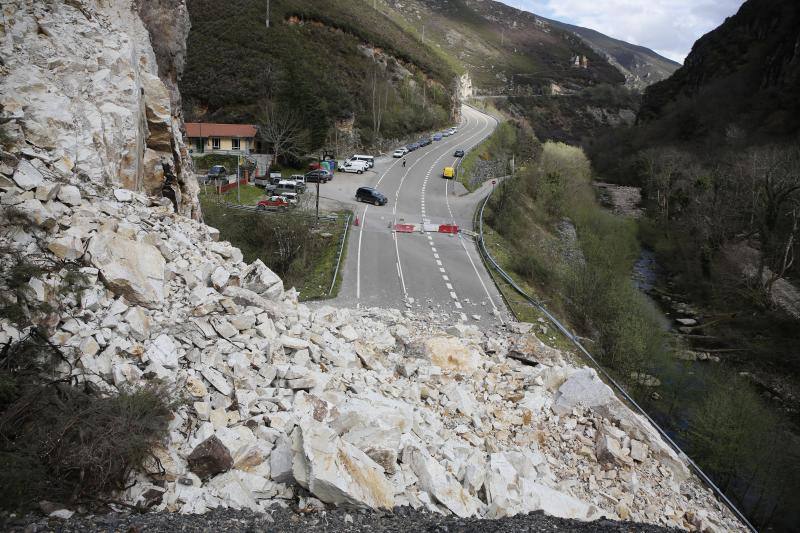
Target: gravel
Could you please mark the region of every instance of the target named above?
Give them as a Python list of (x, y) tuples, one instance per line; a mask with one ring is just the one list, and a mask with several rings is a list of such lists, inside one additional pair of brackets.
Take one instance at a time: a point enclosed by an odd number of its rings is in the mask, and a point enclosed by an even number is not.
[(385, 513), (338, 508), (304, 513), (286, 508), (276, 507), (272, 512), (264, 514), (228, 509), (217, 509), (202, 515), (183, 515), (168, 512), (137, 514), (114, 513), (102, 515), (75, 516), (68, 520), (49, 519), (30, 515), (20, 518), (0, 517), (0, 530), (29, 533), (52, 532), (62, 533), (94, 531), (136, 533), (292, 531), (307, 533), (318, 532), (404, 532), (408, 531), (445, 533), (450, 532), (542, 532), (549, 531), (572, 532), (658, 532), (675, 531), (653, 525), (605, 520), (583, 522), (547, 516), (540, 512), (494, 520), (482, 519), (462, 519), (419, 511), (407, 507), (397, 508), (391, 513)]

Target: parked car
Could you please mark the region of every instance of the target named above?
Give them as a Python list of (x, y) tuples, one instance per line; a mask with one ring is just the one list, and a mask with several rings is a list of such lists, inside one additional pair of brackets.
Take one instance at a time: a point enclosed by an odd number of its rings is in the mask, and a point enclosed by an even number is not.
[(437, 133), (432, 136), (433, 141), (438, 141), (442, 140), (443, 136), (442, 133)]
[(406, 146), (409, 152), (413, 151), (419, 148), (420, 146), (418, 142), (414, 142)]
[(404, 156), (407, 152), (407, 150), (403, 149), (397, 149), (392, 153), (393, 158), (400, 158)]
[(280, 195), (281, 196), (292, 206), (297, 205), (299, 201), (299, 197), (298, 193), (286, 192), (285, 192)]
[(465, 153), (463, 149), (456, 149), (453, 155), (455, 157), (464, 157)]
[(361, 187), (357, 189), (355, 197), (359, 201), (373, 204), (377, 206), (387, 204), (387, 197), (377, 190), (371, 187)]
[(455, 172), (455, 171), (454, 167), (449, 166), (445, 167), (444, 167), (442, 175), (443, 178), (450, 179), (454, 178)]
[(293, 174), (288, 179), (297, 183), (299, 191), (297, 192), (304, 192), (307, 188), (305, 180), (305, 176), (301, 174)]
[(421, 147), (427, 146), (431, 144), (431, 139), (426, 137), (419, 140), (418, 142)]
[(254, 179), (254, 185), (266, 188), (270, 186), (275, 186), (283, 179), (280, 172), (270, 172), (268, 176), (264, 176), (260, 177)]
[(369, 168), (374, 167), (374, 156), (368, 155), (356, 154), (347, 160), (350, 161), (362, 161), (367, 163)]
[(347, 160), (339, 169), (344, 172), (354, 173), (361, 174), (369, 168), (366, 162), (354, 160)]
[(203, 183), (213, 183), (220, 182), (227, 183), (228, 179), (228, 172), (225, 166), (219, 165), (215, 165), (210, 168), (207, 173), (202, 180), (203, 180)]
[(265, 199), (259, 201), (256, 207), (257, 211), (272, 210), (287, 210), (290, 205), (288, 200), (282, 196), (278, 195), (272, 195)]
[(330, 174), (323, 169), (317, 169), (309, 172), (305, 174), (304, 178), (306, 183), (325, 183), (330, 181)]
[(271, 184), (266, 187), (265, 188), (266, 193), (272, 195), (279, 195), (285, 193), (298, 193), (305, 189), (305, 183), (300, 183), (300, 184), (293, 180), (281, 180), (276, 184)]

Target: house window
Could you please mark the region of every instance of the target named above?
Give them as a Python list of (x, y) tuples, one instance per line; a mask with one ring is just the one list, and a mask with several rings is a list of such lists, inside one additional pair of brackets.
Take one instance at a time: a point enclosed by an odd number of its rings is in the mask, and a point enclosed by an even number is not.
[(233, 138), (232, 141), (232, 149), (235, 150), (239, 150), (240, 148), (240, 139), (238, 138)]
[(221, 145), (220, 138), (216, 137), (214, 138), (212, 138), (212, 149), (219, 150)]

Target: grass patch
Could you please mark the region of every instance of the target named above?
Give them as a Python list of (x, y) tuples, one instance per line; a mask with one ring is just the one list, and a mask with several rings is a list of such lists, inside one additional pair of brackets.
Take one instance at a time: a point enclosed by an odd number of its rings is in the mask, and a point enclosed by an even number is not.
[(271, 269), (282, 278), (286, 287), (296, 287), (302, 301), (333, 297), (339, 289), (336, 283), (332, 294), (328, 295), (344, 226), (345, 213), (339, 213), (336, 220), (321, 220), (316, 227), (312, 211), (299, 208), (283, 213), (261, 213), (231, 209), (209, 197), (201, 197), (205, 222), (219, 230), (221, 238), (230, 242), (241, 250), (245, 261), (251, 262), (259, 258)]
[(239, 199), (237, 202), (237, 192), (236, 188), (219, 195), (216, 188), (210, 185), (201, 185), (199, 197), (204, 206), (205, 203), (224, 202), (242, 205), (255, 205), (265, 196), (263, 188), (252, 185), (240, 185), (239, 190)]

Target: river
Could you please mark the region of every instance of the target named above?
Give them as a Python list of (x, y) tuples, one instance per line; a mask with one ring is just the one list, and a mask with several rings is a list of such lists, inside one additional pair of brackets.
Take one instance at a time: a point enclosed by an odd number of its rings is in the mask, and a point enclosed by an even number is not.
[[(761, 391), (746, 379), (742, 379), (739, 370), (712, 354), (691, 350), (691, 335), (702, 334), (703, 317), (697, 315), (687, 303), (664, 293), (668, 274), (658, 265), (656, 253), (643, 247), (632, 271), (632, 282), (658, 311), (659, 320), (667, 334), (671, 357), (657, 361), (649, 371), (657, 378), (658, 386), (641, 388), (634, 394), (650, 414), (681, 447), (697, 460), (715, 482), (724, 487), (726, 493), (760, 530), (795, 531), (800, 521), (800, 491), (784, 487), (785, 479), (800, 479), (800, 468), (797, 463), (784, 457), (775, 462), (793, 470), (787, 475), (769, 475), (771, 468), (753, 468), (749, 461), (772, 461), (766, 451), (757, 448), (744, 453), (741, 460), (746, 466), (735, 464), (733, 470), (725, 466), (727, 457), (718, 460), (710, 459), (715, 453), (724, 454), (728, 448), (737, 448), (726, 441), (760, 442), (763, 436), (755, 434), (768, 427), (746, 418), (734, 405), (724, 405), (737, 400), (724, 397), (724, 384), (737, 383), (739, 398), (760, 398)], [(638, 188), (599, 184), (598, 195), (602, 204), (619, 216), (639, 218), (643, 213), (638, 204), (640, 198)], [(773, 433), (769, 447), (787, 455), (798, 449), (796, 432), (782, 431)], [(701, 424), (715, 407), (723, 417), (728, 414), (728, 424), (739, 427), (728, 429), (722, 423), (720, 432), (709, 435), (708, 425)], [(764, 402), (779, 428), (794, 427), (789, 417), (774, 405)], [(718, 396), (721, 407), (708, 400)]]

